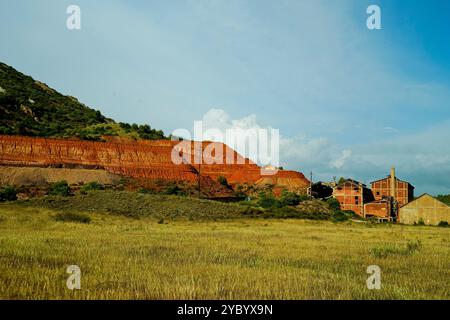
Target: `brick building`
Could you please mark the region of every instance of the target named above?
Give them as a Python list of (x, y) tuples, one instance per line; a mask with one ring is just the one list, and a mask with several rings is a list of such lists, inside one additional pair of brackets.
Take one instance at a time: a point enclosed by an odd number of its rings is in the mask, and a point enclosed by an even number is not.
[(364, 217), (369, 218), (374, 217), (379, 218), (385, 220), (389, 220), (393, 219), (396, 211), (396, 207), (394, 201), (393, 203), (392, 198), (389, 197), (384, 199), (371, 202), (364, 205)]
[(378, 180), (371, 182), (372, 190), (375, 200), (381, 200), (386, 198), (391, 197), (398, 203), (398, 207), (405, 205), (410, 202), (414, 199), (414, 187), (410, 183), (403, 181), (399, 179), (395, 176), (395, 168), (391, 168), (391, 175), (383, 179)]
[(339, 184), (334, 188), (333, 193), (333, 197), (339, 201), (342, 210), (350, 210), (363, 217), (364, 217), (364, 204), (374, 201), (373, 195), (370, 189), (363, 184), (357, 181), (350, 179), (346, 179), (345, 181)]
[(372, 188), (370, 189), (363, 184), (357, 181), (351, 179), (347, 179), (333, 188), (333, 197), (339, 201), (342, 210), (350, 210), (363, 217), (376, 217), (384, 220), (386, 219), (396, 221), (399, 209), (410, 202), (414, 199), (414, 188), (410, 183), (398, 179), (395, 174), (395, 168), (392, 168), (389, 176), (383, 179), (377, 180), (371, 183)]

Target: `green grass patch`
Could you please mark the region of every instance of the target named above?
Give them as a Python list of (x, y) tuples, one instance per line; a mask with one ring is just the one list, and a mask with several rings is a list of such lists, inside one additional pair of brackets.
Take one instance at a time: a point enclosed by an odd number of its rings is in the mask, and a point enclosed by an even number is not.
[(91, 222), (91, 219), (89, 215), (80, 213), (72, 212), (59, 212), (61, 213), (57, 213), (54, 217), (55, 221), (64, 222), (70, 222), (83, 223), (87, 224)]
[(421, 249), (422, 245), (420, 241), (416, 240), (417, 241), (409, 241), (404, 245), (395, 245), (389, 244), (373, 248), (370, 251), (371, 255), (377, 258), (386, 258), (390, 256), (407, 256), (411, 255), (417, 251)]

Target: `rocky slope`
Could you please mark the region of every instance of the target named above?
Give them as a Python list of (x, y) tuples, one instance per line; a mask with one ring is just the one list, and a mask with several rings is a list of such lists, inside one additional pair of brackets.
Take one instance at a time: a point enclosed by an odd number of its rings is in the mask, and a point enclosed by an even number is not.
[[(205, 157), (201, 166), (194, 163), (195, 148), (193, 142), (184, 142), (188, 148), (181, 148), (178, 141), (161, 140), (149, 141), (133, 141), (99, 142), (63, 139), (54, 139), (18, 136), (9, 136), (1, 135), (0, 140), (0, 165), (9, 166), (102, 169), (115, 174), (137, 178), (196, 182), (199, 174), (208, 186), (208, 181), (217, 181), (218, 176), (223, 176), (232, 184), (269, 184), (293, 190), (305, 188), (310, 182), (300, 173), (292, 171), (279, 171), (275, 174), (266, 175), (262, 174), (261, 168), (247, 159), (242, 158), (237, 152), (220, 143), (215, 143), (215, 152), (212, 152), (210, 157)], [(184, 160), (179, 164), (174, 164), (172, 157), (173, 152), (177, 153)], [(221, 156), (222, 162), (226, 162), (226, 156), (234, 158), (234, 164), (216, 164)], [(205, 141), (202, 145), (202, 151), (210, 144)], [(222, 150), (220, 154), (218, 150)]]
[[(301, 173), (292, 171), (280, 171), (275, 174), (262, 174), (261, 168), (223, 144), (217, 143), (212, 144), (214, 151), (204, 158), (201, 165), (195, 164), (195, 143), (186, 141), (180, 147), (179, 142), (167, 140), (163, 132), (153, 129), (148, 125), (142, 125), (119, 123), (105, 117), (100, 112), (86, 106), (73, 97), (63, 95), (43, 83), (21, 73), (0, 61), (0, 166), (37, 167), (45, 168), (90, 169), (104, 170), (110, 173), (140, 179), (190, 182), (194, 184), (200, 179), (203, 187), (214, 192), (220, 188), (230, 190), (216, 182), (219, 176), (225, 177), (230, 184), (271, 185), (281, 188), (304, 191), (309, 182)], [(182, 162), (175, 165), (172, 159), (173, 154), (181, 155)], [(204, 142), (199, 149), (203, 152), (212, 146), (210, 142)], [(26, 179), (20, 172), (20, 179)], [(12, 175), (6, 175), (10, 181)]]

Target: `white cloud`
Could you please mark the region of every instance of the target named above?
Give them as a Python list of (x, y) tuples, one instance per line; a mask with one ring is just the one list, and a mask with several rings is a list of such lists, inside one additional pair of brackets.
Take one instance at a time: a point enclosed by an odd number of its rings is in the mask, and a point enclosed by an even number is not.
[[(283, 135), (282, 129), (280, 129), (279, 151), (280, 153), (280, 164), (287, 169), (298, 169), (302, 171), (321, 168), (341, 168), (352, 155), (351, 150), (343, 149), (329, 140), (323, 137), (312, 137), (302, 134), (291, 137)], [(275, 129), (270, 126), (264, 126), (258, 123), (256, 115), (252, 114), (239, 119), (232, 119), (230, 115), (222, 109), (211, 109), (203, 116), (202, 123), (204, 132), (210, 129), (218, 129), (223, 133), (222, 137), (204, 136), (203, 140), (209, 140), (221, 142), (225, 142), (225, 131), (228, 129), (241, 129), (245, 130), (254, 129)], [(244, 154), (246, 150), (238, 150), (239, 153)], [(253, 161), (257, 162), (257, 159), (250, 157)]]
[(330, 166), (333, 168), (339, 169), (343, 167), (346, 161), (350, 158), (352, 154), (352, 150), (348, 149), (344, 149), (346, 150), (343, 150), (341, 156), (338, 158), (330, 162)]

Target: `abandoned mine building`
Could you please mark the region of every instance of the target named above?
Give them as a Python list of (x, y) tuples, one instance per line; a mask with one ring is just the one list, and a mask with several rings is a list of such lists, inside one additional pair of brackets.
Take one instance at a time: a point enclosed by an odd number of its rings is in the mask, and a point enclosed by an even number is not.
[(381, 200), (386, 199), (390, 197), (394, 198), (398, 205), (400, 207), (408, 203), (414, 199), (414, 187), (409, 183), (401, 180), (396, 177), (395, 172), (395, 168), (391, 168), (391, 175), (383, 179), (378, 180), (371, 182), (372, 190), (375, 200)]
[(351, 179), (348, 179), (334, 187), (333, 193), (333, 197), (337, 199), (341, 205), (341, 210), (350, 210), (361, 216), (366, 218), (375, 217), (382, 220), (391, 220), (396, 221), (398, 216), (399, 208), (407, 204), (414, 199), (414, 188), (410, 183), (398, 179), (395, 174), (395, 168), (392, 168), (389, 176), (383, 179), (378, 180), (371, 182), (371, 189), (367, 188), (366, 185)]
[(338, 184), (334, 187), (333, 194), (334, 198), (339, 201), (342, 210), (347, 210), (352, 211), (361, 216), (364, 217), (364, 204), (370, 202), (374, 201), (373, 195), (370, 189), (366, 185), (359, 182), (355, 180), (350, 179), (346, 179), (346, 180)]
[(423, 194), (423, 195), (419, 197), (411, 202), (401, 207), (399, 211), (399, 222), (405, 224), (416, 224), (437, 225), (442, 222), (450, 223), (450, 207), (444, 203), (438, 200), (427, 194)]
[(330, 197), (333, 193), (333, 189), (335, 185), (334, 183), (328, 183), (319, 181), (315, 183), (311, 183), (310, 187), (308, 187), (307, 192), (307, 194), (315, 198), (321, 199), (325, 199)]

